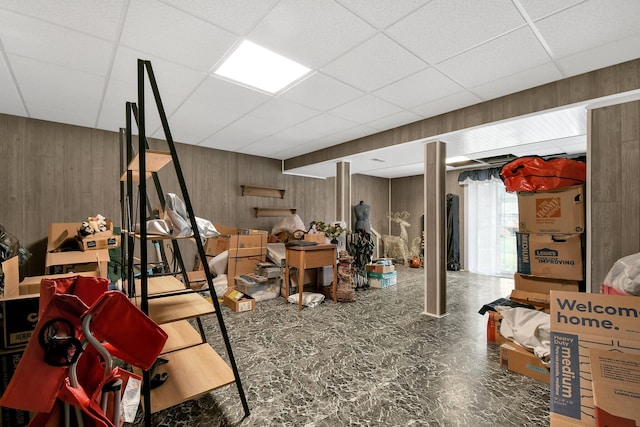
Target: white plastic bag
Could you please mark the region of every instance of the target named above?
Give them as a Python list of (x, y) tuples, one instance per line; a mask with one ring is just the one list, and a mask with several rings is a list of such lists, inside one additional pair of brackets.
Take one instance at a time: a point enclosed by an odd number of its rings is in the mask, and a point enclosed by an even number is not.
[(292, 234), (297, 231), (305, 231), (305, 226), (303, 222), (297, 214), (293, 214), (284, 218), (275, 225), (272, 229), (271, 234), (276, 234), (282, 231), (286, 231)]
[(604, 280), (603, 285), (608, 286), (612, 288), (619, 293), (631, 295), (640, 296), (640, 252), (621, 258), (614, 263)]
[[(173, 193), (167, 193), (165, 198), (166, 200), (164, 218), (166, 222), (171, 230), (171, 236), (176, 237), (188, 237), (193, 235), (193, 231), (190, 222), (186, 206), (182, 200)], [(202, 218), (195, 217), (196, 222), (200, 236), (203, 241), (207, 238), (221, 235), (210, 221)]]

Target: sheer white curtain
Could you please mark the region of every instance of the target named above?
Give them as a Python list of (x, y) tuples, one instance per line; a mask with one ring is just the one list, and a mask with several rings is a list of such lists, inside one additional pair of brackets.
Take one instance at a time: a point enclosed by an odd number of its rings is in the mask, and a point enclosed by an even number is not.
[(493, 177), (487, 180), (475, 180), (467, 179), (460, 184), (465, 185), (465, 209), (464, 213), (465, 229), (465, 258), (468, 271), (479, 274), (501, 276), (511, 276), (516, 270), (516, 253), (515, 232), (517, 228), (517, 202), (516, 195), (507, 193), (501, 180)]

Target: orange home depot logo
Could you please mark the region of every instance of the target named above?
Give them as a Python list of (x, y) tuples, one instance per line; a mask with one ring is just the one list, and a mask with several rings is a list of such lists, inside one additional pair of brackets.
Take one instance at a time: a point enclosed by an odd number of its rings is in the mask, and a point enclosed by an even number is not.
[(553, 197), (549, 198), (542, 198), (536, 200), (536, 218), (555, 218), (561, 216), (561, 199), (558, 197)]

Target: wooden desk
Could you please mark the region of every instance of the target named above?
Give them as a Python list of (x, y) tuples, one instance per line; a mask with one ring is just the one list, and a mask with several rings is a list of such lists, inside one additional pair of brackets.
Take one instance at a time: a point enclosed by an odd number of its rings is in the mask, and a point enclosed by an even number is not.
[(284, 293), (285, 303), (288, 303), (289, 291), (290, 266), (298, 269), (298, 294), (299, 298), (298, 307), (299, 311), (301, 310), (304, 285), (304, 273), (305, 269), (319, 268), (326, 266), (332, 266), (333, 270), (332, 295), (334, 302), (337, 302), (337, 270), (336, 266), (337, 256), (336, 244), (319, 244), (308, 246), (291, 246), (286, 248), (285, 274)]

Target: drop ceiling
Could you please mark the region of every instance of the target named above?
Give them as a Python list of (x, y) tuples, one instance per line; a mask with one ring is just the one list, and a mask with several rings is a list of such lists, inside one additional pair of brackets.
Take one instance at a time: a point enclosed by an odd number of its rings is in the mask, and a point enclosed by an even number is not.
[[(283, 160), (532, 87), (640, 57), (640, 0), (233, 0), (69, 0), (61, 3), (47, 0), (0, 0), (0, 113), (115, 131), (124, 126), (124, 102), (136, 100), (136, 59), (150, 59), (156, 75), (174, 139), (178, 142)], [(438, 137), (447, 143), (447, 154), (477, 159), (500, 155), (577, 153), (586, 151), (586, 113), (583, 105)], [(250, 40), (313, 69), (311, 75), (274, 96), (228, 82), (212, 74), (219, 64), (242, 40)], [(422, 174), (422, 140), (294, 170), (289, 172), (322, 177), (335, 175), (335, 161), (351, 161), (351, 172), (390, 178)], [(163, 139), (158, 116), (147, 109), (147, 134)]]

